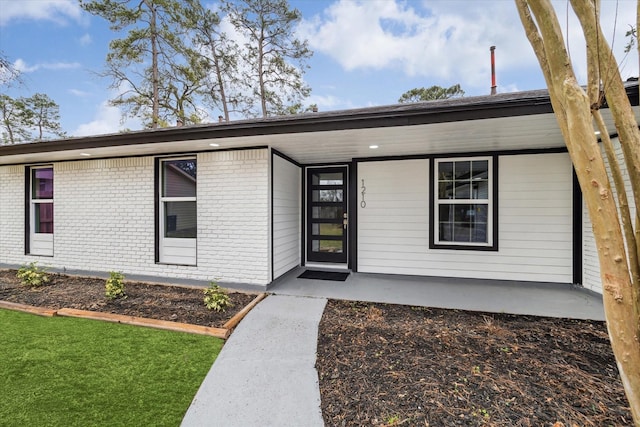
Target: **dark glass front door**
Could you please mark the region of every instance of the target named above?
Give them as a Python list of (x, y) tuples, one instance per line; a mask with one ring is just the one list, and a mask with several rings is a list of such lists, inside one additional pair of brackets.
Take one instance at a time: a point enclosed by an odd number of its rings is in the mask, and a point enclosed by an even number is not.
[(328, 167), (326, 168), (307, 168), (307, 260), (311, 262), (320, 262), (347, 263), (347, 226), (348, 222), (347, 209), (347, 167)]

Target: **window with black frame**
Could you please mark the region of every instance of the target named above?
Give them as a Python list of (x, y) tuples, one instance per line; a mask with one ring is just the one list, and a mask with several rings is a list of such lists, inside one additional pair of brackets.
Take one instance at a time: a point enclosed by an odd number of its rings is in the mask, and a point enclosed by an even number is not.
[(447, 247), (490, 248), (494, 246), (493, 237), (493, 157), (474, 157), (466, 158), (434, 159), (434, 207), (433, 212), (434, 228), (433, 245)]
[(160, 216), (160, 262), (173, 264), (196, 265), (197, 213), (197, 163), (195, 158), (178, 158), (160, 160)]

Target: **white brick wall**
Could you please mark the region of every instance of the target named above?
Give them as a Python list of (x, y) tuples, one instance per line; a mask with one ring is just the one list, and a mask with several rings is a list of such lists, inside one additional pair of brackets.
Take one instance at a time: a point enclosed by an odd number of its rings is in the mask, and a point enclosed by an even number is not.
[(11, 263), (22, 262), (24, 255), (24, 237), (25, 233), (24, 226), (24, 208), (25, 192), (24, 180), (25, 168), (21, 166), (0, 166), (0, 262)]
[(198, 264), (200, 269), (210, 272), (208, 277), (227, 281), (266, 285), (269, 281), (270, 266), (269, 261), (269, 242), (270, 238), (269, 215), (269, 171), (268, 150), (235, 151), (203, 153), (198, 155)]
[(42, 265), (61, 268), (101, 271), (119, 270), (127, 274), (139, 274), (264, 285), (269, 282), (268, 265), (269, 208), (268, 203), (268, 150), (239, 151), (203, 153), (198, 155), (198, 266), (161, 265), (155, 263), (154, 220), (154, 162), (152, 157), (78, 161), (54, 164), (54, 257), (24, 256), (24, 167), (0, 167), (0, 226), (3, 238), (0, 242), (0, 263), (19, 264), (36, 260)]

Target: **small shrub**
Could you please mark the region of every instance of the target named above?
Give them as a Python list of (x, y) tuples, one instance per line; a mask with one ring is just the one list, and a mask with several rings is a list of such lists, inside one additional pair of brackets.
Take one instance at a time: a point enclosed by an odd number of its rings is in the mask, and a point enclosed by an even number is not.
[(205, 305), (208, 309), (217, 311), (218, 312), (223, 312), (232, 305), (230, 301), (230, 298), (226, 290), (223, 289), (214, 282), (211, 282), (208, 288), (204, 292), (205, 295), (204, 300)]
[(16, 276), (21, 282), (22, 286), (30, 286), (34, 287), (41, 286), (45, 284), (49, 281), (49, 276), (45, 269), (38, 267), (36, 261), (31, 263), (23, 266), (17, 272)]
[(126, 298), (125, 287), (123, 282), (124, 278), (123, 274), (119, 272), (111, 271), (110, 274), (110, 278), (106, 280), (105, 287), (105, 294), (108, 299)]

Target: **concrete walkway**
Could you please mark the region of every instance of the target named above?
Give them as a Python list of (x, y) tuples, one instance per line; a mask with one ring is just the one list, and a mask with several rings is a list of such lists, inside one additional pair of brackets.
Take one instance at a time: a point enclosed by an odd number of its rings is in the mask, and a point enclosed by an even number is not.
[(315, 367), (317, 344), (318, 326), (328, 298), (413, 305), (467, 310), (584, 319), (605, 320), (601, 296), (570, 285), (539, 283), (460, 279), (352, 273), (344, 283), (296, 278), (304, 269), (297, 269), (280, 278), (269, 290), (274, 293), (256, 306), (239, 325), (226, 343), (195, 397), (181, 425), (185, 427), (251, 427), (290, 426), (323, 427), (318, 377)]
[(183, 427), (215, 426), (236, 427), (303, 426), (308, 427), (323, 426), (318, 378), (315, 367), (318, 327), (327, 300), (323, 298), (313, 298), (290, 296), (269, 296), (255, 307), (238, 326), (224, 346), (213, 366), (203, 382), (182, 422)]

